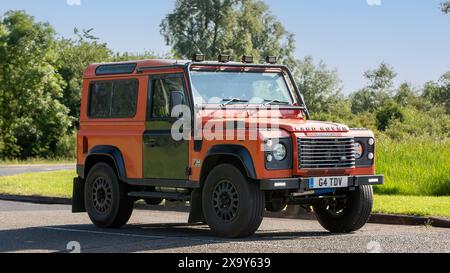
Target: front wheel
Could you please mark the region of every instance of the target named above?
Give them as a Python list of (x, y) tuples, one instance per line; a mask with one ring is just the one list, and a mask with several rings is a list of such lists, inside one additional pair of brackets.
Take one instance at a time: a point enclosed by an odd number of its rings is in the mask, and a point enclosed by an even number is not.
[(203, 210), (206, 221), (213, 233), (221, 237), (232, 238), (238, 238), (247, 237), (253, 235), (259, 227), (263, 219), (263, 215), (265, 206), (265, 197), (264, 192), (260, 190), (257, 183), (246, 178), (239, 169), (232, 165), (228, 164), (224, 164), (218, 166), (211, 171), (206, 180), (202, 195), (202, 202)]
[(321, 225), (330, 232), (337, 233), (348, 233), (356, 231), (362, 228), (369, 220), (373, 205), (373, 191), (372, 186), (368, 185), (358, 187), (355, 191), (346, 193), (346, 198), (339, 199), (318, 205), (313, 206), (314, 211)]
[(90, 171), (86, 180), (85, 191), (85, 206), (91, 220), (97, 227), (104, 228), (119, 228), (126, 224), (131, 216), (133, 209), (134, 202), (132, 198), (128, 197), (127, 185), (119, 180), (114, 170), (107, 163), (97, 163)]

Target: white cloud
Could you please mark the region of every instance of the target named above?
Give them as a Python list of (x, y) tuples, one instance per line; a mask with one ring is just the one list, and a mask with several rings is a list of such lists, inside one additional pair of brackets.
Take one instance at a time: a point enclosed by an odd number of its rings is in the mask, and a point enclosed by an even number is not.
[(81, 0), (66, 0), (66, 3), (70, 6), (81, 6)]
[(368, 5), (371, 6), (381, 6), (382, 3), (381, 0), (366, 0)]

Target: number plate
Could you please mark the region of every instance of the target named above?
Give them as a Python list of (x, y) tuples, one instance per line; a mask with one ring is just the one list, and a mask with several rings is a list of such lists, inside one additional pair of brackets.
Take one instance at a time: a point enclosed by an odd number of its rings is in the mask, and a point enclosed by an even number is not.
[(344, 188), (348, 187), (348, 177), (320, 177), (318, 178), (311, 178), (310, 181), (310, 189), (320, 189), (339, 188)]

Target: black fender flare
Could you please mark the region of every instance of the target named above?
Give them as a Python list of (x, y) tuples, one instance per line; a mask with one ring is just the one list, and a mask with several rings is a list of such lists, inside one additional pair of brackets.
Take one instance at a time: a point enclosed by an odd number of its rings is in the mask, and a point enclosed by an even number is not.
[[(115, 168), (117, 172), (118, 178), (122, 181), (127, 182), (127, 177), (125, 165), (125, 162), (122, 155), (121, 151), (117, 147), (104, 145), (99, 145), (101, 146), (96, 146), (91, 149), (88, 154), (85, 161), (85, 168), (89, 162), (89, 160), (97, 156), (106, 156), (108, 157), (114, 162)], [(86, 169), (85, 169), (83, 178), (87, 177)]]
[[(231, 156), (239, 160), (243, 165), (248, 177), (252, 179), (257, 179), (256, 172), (253, 161), (252, 157), (248, 149), (243, 146), (239, 145), (218, 145), (211, 147), (208, 151), (204, 160), (204, 163), (207, 162), (208, 158), (215, 156), (221, 155), (226, 156)], [(202, 172), (203, 170), (205, 164), (202, 165)]]

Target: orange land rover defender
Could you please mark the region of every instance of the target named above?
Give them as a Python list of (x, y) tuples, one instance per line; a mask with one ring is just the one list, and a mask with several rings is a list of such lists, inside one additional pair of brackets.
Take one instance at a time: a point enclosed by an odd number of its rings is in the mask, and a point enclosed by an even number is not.
[(250, 236), (259, 228), (265, 211), (280, 212), (289, 204), (311, 206), (322, 226), (331, 232), (342, 233), (356, 231), (365, 225), (371, 212), (373, 200), (372, 185), (383, 185), (383, 176), (375, 175), (375, 141), (373, 133), (365, 129), (350, 129), (344, 125), (328, 122), (310, 121), (307, 107), (288, 68), (276, 63), (276, 57), (268, 57), (265, 64), (254, 64), (250, 56), (244, 56), (241, 62), (229, 62), (229, 56), (221, 55), (218, 61), (205, 61), (203, 55), (195, 55), (193, 61), (149, 60), (132, 62), (95, 64), (88, 67), (84, 74), (80, 120), (80, 128), (77, 139), (77, 176), (74, 181), (73, 200), (73, 213), (86, 212), (96, 226), (104, 228), (117, 228), (126, 224), (132, 214), (134, 202), (143, 199), (149, 204), (160, 204), (164, 199), (187, 201), (191, 204), (190, 223), (207, 223), (215, 235), (233, 238)]

